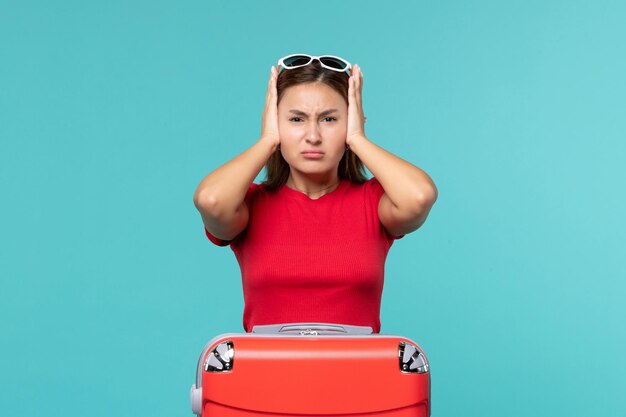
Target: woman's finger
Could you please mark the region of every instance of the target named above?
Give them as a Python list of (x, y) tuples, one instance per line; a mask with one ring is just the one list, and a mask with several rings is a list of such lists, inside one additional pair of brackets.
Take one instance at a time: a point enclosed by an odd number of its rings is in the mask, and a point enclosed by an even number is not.
[(273, 66), (272, 69), (270, 71), (270, 75), (268, 79), (268, 84), (266, 94), (266, 101), (265, 103), (266, 107), (269, 103), (272, 89), (273, 69)]
[(356, 95), (358, 103), (358, 105), (361, 117), (364, 117), (363, 111), (362, 98), (362, 74), (360, 66), (357, 65), (357, 79), (358, 91)]
[(362, 114), (364, 118), (362, 99), (363, 81), (363, 74), (360, 69), (360, 67), (359, 66), (360, 82), (360, 97), (361, 101), (360, 106), (362, 113)]
[(353, 105), (353, 96), (352, 79), (352, 75), (350, 75), (348, 82), (348, 112), (349, 114), (351, 110)]
[(357, 82), (358, 66), (354, 65), (353, 70), (350, 79), (353, 84), (354, 88), (355, 86), (355, 90), (354, 92), (356, 97), (357, 90), (358, 86)]
[(273, 102), (275, 103), (277, 98), (277, 82), (278, 72), (277, 68), (273, 67), (272, 66), (271, 86), (271, 97)]
[(353, 83), (354, 89), (354, 98), (355, 106), (357, 110), (358, 114), (361, 114), (361, 93), (359, 79), (360, 68), (356, 64), (356, 69), (354, 73), (354, 79)]
[(363, 81), (363, 72), (362, 74), (361, 70), (359, 66), (360, 83), (361, 91), (362, 93)]

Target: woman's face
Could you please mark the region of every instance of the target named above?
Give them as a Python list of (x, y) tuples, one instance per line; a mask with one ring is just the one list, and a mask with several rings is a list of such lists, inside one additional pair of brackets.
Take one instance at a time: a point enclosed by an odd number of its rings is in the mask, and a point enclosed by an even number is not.
[(291, 87), (286, 90), (278, 106), (279, 131), (281, 152), (283, 157), (292, 169), (304, 174), (321, 174), (336, 173), (341, 159), (345, 151), (346, 143), (348, 109), (345, 101), (341, 95), (330, 87), (322, 83), (308, 83)]

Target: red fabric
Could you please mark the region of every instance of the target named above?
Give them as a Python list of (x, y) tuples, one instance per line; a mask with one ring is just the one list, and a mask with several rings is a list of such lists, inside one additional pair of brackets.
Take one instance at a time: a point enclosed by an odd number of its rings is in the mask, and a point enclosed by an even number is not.
[(388, 251), (394, 240), (403, 236), (393, 236), (386, 232), (378, 217), (378, 202), (385, 191), (375, 177), (362, 184), (355, 184), (343, 179), (335, 190), (315, 200), (285, 185), (271, 194), (262, 185), (251, 183), (245, 198), (250, 213), (247, 228), (232, 241), (224, 241), (215, 237), (205, 228), (206, 236), (215, 244), (221, 246), (230, 245), (241, 268), (244, 299), (243, 327), (247, 333), (256, 325), (302, 322), (320, 322), (370, 326), (376, 334), (380, 332), (380, 306), (384, 277), (384, 264)]

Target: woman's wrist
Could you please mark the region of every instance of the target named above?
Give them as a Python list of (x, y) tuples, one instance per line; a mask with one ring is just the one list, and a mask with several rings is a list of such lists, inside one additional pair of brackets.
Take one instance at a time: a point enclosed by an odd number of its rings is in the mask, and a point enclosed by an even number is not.
[(362, 143), (369, 142), (369, 141), (365, 135), (361, 134), (356, 134), (358, 135), (349, 136), (346, 141), (346, 144), (350, 149), (351, 150), (356, 153), (358, 152), (359, 147)]
[(271, 147), (271, 151), (272, 153), (277, 149), (280, 142), (277, 138), (270, 136), (266, 136), (264, 135), (259, 138), (258, 143), (262, 143), (267, 145)]

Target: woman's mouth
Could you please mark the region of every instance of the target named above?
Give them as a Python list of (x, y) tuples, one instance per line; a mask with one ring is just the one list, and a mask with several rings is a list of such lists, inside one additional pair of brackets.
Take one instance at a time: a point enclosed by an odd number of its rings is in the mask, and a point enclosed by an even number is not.
[(303, 158), (312, 159), (319, 159), (323, 157), (324, 156), (324, 152), (315, 150), (307, 150), (300, 153), (305, 157)]

